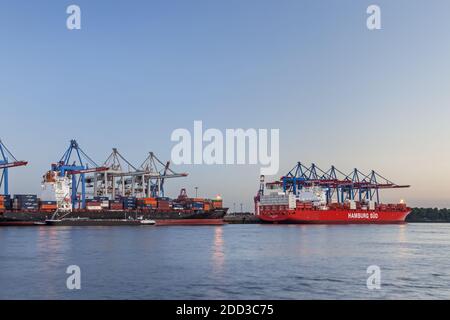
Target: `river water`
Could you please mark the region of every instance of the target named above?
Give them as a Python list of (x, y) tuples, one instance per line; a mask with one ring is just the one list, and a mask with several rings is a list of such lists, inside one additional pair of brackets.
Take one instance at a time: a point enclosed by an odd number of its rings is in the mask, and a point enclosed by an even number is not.
[[(435, 299), (450, 299), (450, 224), (411, 224), (401, 225), (253, 225), (141, 227), (0, 227), (0, 299), (412, 299), (416, 298)], [(80, 266), (80, 289), (69, 290), (65, 282), (69, 276), (66, 272), (69, 265)], [(367, 287), (367, 279), (372, 275), (367, 272), (369, 265), (379, 271), (379, 289)]]

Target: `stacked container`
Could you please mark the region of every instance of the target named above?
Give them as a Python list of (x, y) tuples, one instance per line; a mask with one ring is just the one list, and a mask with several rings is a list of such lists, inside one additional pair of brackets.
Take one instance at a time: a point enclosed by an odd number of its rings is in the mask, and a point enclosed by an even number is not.
[(276, 194), (268, 194), (270, 195), (265, 195), (261, 196), (260, 203), (262, 205), (288, 205), (289, 203), (289, 199), (288, 195), (282, 194), (284, 195)]
[(52, 211), (57, 209), (57, 202), (55, 201), (40, 201), (40, 209), (44, 211)]
[(172, 206), (173, 209), (176, 210), (183, 210), (184, 208), (184, 206), (182, 204), (178, 203), (173, 203)]
[(165, 210), (169, 210), (170, 208), (170, 202), (169, 198), (165, 197), (159, 197), (161, 198), (157, 198), (157, 205), (158, 209)]
[(134, 197), (122, 197), (123, 208), (126, 210), (135, 210), (136, 208), (136, 198)]
[(86, 209), (90, 211), (101, 211), (102, 209), (101, 201), (93, 200), (88, 200), (86, 203)]
[(10, 195), (6, 195), (2, 196), (4, 197), (4, 206), (6, 210), (11, 210), (12, 208), (12, 200)]
[(104, 197), (96, 196), (95, 198), (94, 196), (94, 201), (99, 202), (102, 209), (109, 209), (110, 206), (109, 199), (108, 197)]
[(5, 210), (4, 200), (4, 196), (0, 195), (0, 213), (4, 212)]
[(108, 201), (109, 199), (109, 197), (101, 196), (95, 196), (93, 199), (96, 201), (101, 201), (99, 202), (104, 201)]
[(28, 210), (37, 211), (39, 208), (39, 202), (37, 196), (38, 195), (33, 195), (27, 194), (29, 195), (16, 195), (14, 196), (13, 205), (13, 209), (18, 210)]
[(141, 209), (152, 209), (157, 207), (157, 200), (158, 199), (154, 198), (149, 197), (151, 198), (146, 198), (138, 199), (137, 202), (137, 206)]
[(6, 210), (10, 210), (12, 209), (12, 205), (11, 196), (9, 195), (0, 195), (0, 211), (2, 212)]
[(203, 210), (203, 202), (193, 202), (192, 205), (192, 209), (197, 210)]
[(213, 199), (212, 202), (212, 207), (215, 208), (223, 208), (223, 201), (221, 200)]
[(109, 209), (112, 210), (123, 210), (123, 204), (121, 200), (110, 200), (109, 203)]

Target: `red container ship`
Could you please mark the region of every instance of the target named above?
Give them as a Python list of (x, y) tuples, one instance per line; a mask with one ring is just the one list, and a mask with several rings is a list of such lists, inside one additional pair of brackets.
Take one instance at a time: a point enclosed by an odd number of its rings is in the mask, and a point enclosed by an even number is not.
[(274, 223), (335, 224), (353, 224), (360, 223), (364, 224), (403, 223), (411, 210), (402, 200), (399, 204), (381, 204), (379, 200), (379, 190), (390, 188), (404, 188), (409, 186), (395, 184), (384, 178), (374, 171), (367, 175), (362, 174), (359, 170), (355, 169), (351, 174), (345, 175), (334, 167), (327, 171), (322, 170), (313, 164), (309, 168), (298, 162), (296, 167), (278, 181), (265, 183), (262, 175), (260, 189), (255, 199), (255, 213), (263, 222)]

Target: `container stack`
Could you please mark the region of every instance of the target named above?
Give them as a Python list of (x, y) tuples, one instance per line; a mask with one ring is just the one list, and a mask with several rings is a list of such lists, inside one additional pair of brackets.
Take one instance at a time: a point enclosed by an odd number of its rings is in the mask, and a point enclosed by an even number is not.
[(30, 210), (37, 211), (39, 207), (39, 202), (37, 196), (38, 195), (33, 195), (27, 194), (29, 195), (16, 195), (14, 196), (13, 205), (13, 209), (18, 210)]
[(146, 210), (151, 209), (157, 208), (157, 199), (155, 198), (143, 198), (137, 200), (137, 204), (138, 208)]
[(183, 204), (179, 203), (173, 203), (172, 206), (173, 209), (176, 210), (183, 210), (184, 208)]
[(12, 210), (12, 200), (10, 195), (4, 195), (4, 205), (6, 210)]
[(55, 201), (40, 201), (40, 209), (43, 211), (53, 211), (57, 209), (57, 202)]
[(203, 202), (195, 201), (197, 202), (193, 202), (192, 205), (192, 209), (195, 210), (203, 210), (203, 206), (204, 206)]
[(102, 209), (109, 209), (110, 206), (109, 199), (108, 197), (95, 196), (97, 197), (94, 197), (94, 201), (99, 202)]
[(101, 201), (93, 200), (88, 200), (86, 203), (86, 209), (90, 211), (101, 211), (102, 209), (102, 205)]
[(288, 205), (289, 203), (289, 199), (288, 195), (271, 194), (267, 195), (261, 196), (260, 203), (262, 205)]
[(112, 210), (119, 210), (117, 211), (123, 210), (123, 204), (121, 200), (110, 200), (109, 203), (109, 209)]
[(7, 210), (11, 210), (12, 209), (12, 205), (11, 196), (9, 195), (0, 195), (0, 211), (2, 211), (2, 212)]
[(163, 210), (169, 210), (170, 208), (170, 199), (166, 197), (159, 197), (161, 198), (157, 198), (157, 208)]
[(212, 207), (215, 208), (223, 208), (223, 201), (220, 199), (221, 200), (217, 199), (213, 199), (212, 202)]
[(297, 199), (296, 204), (296, 208), (300, 209), (309, 210), (313, 209), (313, 202), (311, 201), (298, 201)]
[(122, 197), (123, 209), (128, 210), (135, 210), (136, 208), (136, 198), (134, 197)]
[(4, 196), (0, 195), (0, 213), (3, 213), (5, 210), (4, 200)]

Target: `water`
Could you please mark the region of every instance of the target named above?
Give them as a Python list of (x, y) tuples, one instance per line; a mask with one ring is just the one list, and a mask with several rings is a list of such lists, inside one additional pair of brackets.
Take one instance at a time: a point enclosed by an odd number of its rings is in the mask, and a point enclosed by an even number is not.
[[(400, 299), (426, 298), (431, 299), (450, 299), (450, 224), (408, 224), (404, 225), (368, 225), (320, 226), (296, 225), (289, 226), (273, 225), (245, 225), (170, 227), (0, 227), (0, 299)], [(66, 267), (77, 264), (81, 269), (81, 290), (68, 290), (66, 286)], [(366, 285), (367, 269), (371, 264), (381, 267), (381, 290), (369, 290)]]

